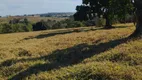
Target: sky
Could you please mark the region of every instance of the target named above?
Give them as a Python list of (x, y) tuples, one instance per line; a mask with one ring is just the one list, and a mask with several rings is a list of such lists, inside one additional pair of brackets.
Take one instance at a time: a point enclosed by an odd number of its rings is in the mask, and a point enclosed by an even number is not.
[(82, 0), (1, 0), (0, 5), (0, 16), (15, 15), (31, 14), (45, 13), (52, 12), (75, 12), (75, 9), (77, 5), (80, 5)]

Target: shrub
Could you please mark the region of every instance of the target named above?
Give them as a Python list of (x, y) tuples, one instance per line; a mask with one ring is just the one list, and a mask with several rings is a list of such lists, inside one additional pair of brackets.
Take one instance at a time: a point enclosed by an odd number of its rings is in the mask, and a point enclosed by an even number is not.
[(25, 32), (32, 31), (32, 26), (29, 22), (29, 24), (18, 23), (16, 24), (0, 24), (0, 33), (5, 33), (18, 32)]
[(73, 24), (72, 28), (73, 27), (84, 27), (84, 24), (82, 22), (78, 21), (74, 21)]
[(27, 24), (26, 29), (27, 27), (28, 31), (33, 31), (33, 27), (31, 23)]
[(71, 19), (65, 19), (67, 20), (60, 21), (53, 25), (52, 29), (66, 28), (70, 28), (81, 27), (86, 26), (82, 23), (84, 22), (76, 21), (75, 21)]
[(34, 31), (45, 30), (47, 29), (47, 26), (45, 21), (41, 20), (41, 21), (36, 23), (36, 24), (33, 25), (33, 29)]
[(87, 26), (95, 26), (96, 24), (94, 20), (89, 20), (82, 23), (86, 24), (84, 25)]
[(55, 20), (47, 20), (46, 23), (47, 27), (46, 25), (47, 29), (52, 29), (53, 25), (57, 23), (56, 22)]
[(12, 31), (15, 32), (25, 32), (32, 31), (32, 25), (31, 24), (25, 25), (27, 24), (17, 23), (19, 24), (14, 24), (10, 25), (12, 26)]
[(12, 31), (12, 27), (8, 24), (2, 24), (0, 29), (0, 33), (11, 33)]
[(101, 18), (97, 18), (97, 20), (95, 22), (96, 26), (99, 27), (100, 27), (104, 26), (106, 21), (104, 20), (106, 19)]

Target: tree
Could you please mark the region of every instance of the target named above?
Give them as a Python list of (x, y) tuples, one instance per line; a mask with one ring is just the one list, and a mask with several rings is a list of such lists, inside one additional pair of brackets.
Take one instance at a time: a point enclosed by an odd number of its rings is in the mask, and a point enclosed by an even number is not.
[(137, 24), (136, 25), (136, 29), (132, 35), (129, 37), (138, 37), (142, 38), (142, 0), (132, 0), (132, 2), (136, 10), (135, 13), (136, 13), (136, 17), (137, 21), (136, 19)]
[[(114, 13), (114, 7), (112, 7), (113, 5), (112, 6), (113, 2), (112, 0), (83, 0), (83, 4), (89, 6), (91, 9), (91, 15), (92, 13), (95, 18), (95, 16), (101, 17), (100, 16), (100, 15), (104, 15), (102, 16), (106, 19), (106, 23), (105, 28), (112, 28), (111, 24), (111, 20), (110, 22), (112, 16), (114, 15), (113, 11)], [(97, 14), (98, 15), (95, 15), (93, 14)]]
[(82, 6), (77, 6), (76, 9), (77, 11), (74, 15), (74, 19), (77, 21), (84, 21), (85, 19), (85, 21), (89, 19), (89, 15), (90, 11), (89, 8), (90, 10), (89, 6), (81, 5)]
[[(87, 16), (90, 20), (91, 18), (96, 16), (100, 17), (101, 15), (106, 19), (106, 23), (104, 28), (112, 28), (112, 20), (114, 17), (115, 16), (119, 16), (119, 18), (125, 18), (125, 15), (130, 13), (133, 8), (132, 9), (132, 4), (129, 3), (131, 3), (130, 0), (83, 0), (83, 1), (82, 5), (84, 6), (78, 6), (77, 7), (77, 13), (74, 15), (80, 18), (79, 15), (83, 15), (83, 14), (87, 15)], [(87, 7), (87, 11), (85, 8), (83, 7)], [(78, 8), (79, 7), (79, 10)]]

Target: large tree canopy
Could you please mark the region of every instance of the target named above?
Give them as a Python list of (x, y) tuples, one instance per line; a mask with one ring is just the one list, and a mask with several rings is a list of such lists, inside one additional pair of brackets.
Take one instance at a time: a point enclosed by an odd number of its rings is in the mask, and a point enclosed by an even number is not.
[(82, 16), (80, 15), (84, 14), (88, 15), (88, 18), (91, 19), (97, 15), (95, 15), (96, 13), (99, 18), (101, 14), (102, 15), (104, 15), (102, 16), (106, 19), (106, 23), (105, 28), (109, 28), (113, 27), (111, 25), (111, 20), (115, 17), (113, 16), (118, 16), (120, 18), (125, 18), (125, 15), (128, 14), (132, 14), (133, 7), (130, 0), (83, 0), (82, 3), (82, 4), (84, 7), (88, 7), (88, 9), (87, 13), (83, 13), (86, 11), (82, 12), (81, 10), (77, 10), (78, 15)]
[(90, 13), (90, 9), (89, 6), (80, 5), (82, 6), (77, 6), (76, 9), (77, 11), (74, 15), (75, 20), (79, 21), (88, 20), (89, 20), (89, 15), (88, 14)]
[[(105, 28), (111, 28), (111, 21), (114, 17), (115, 16), (116, 16), (121, 19), (124, 19), (126, 14), (131, 14), (135, 13), (136, 17), (136, 23), (137, 21), (136, 29), (132, 35), (129, 37), (142, 37), (142, 0), (83, 0), (82, 2), (82, 6), (79, 6), (82, 8), (78, 9), (77, 10), (77, 14), (76, 12), (75, 17), (78, 17), (79, 14), (79, 18), (76, 19), (81, 20), (86, 20), (96, 16), (95, 14), (97, 14), (98, 18), (100, 15), (104, 15), (102, 16), (106, 19), (106, 23)], [(87, 6), (87, 10), (85, 9)], [(82, 15), (83, 13), (83, 17)]]

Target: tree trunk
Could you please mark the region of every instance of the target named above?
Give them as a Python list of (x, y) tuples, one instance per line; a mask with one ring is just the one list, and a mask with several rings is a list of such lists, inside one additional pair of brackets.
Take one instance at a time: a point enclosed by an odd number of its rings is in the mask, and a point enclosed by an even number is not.
[(142, 38), (142, 0), (135, 0), (135, 8), (137, 9), (136, 12), (136, 23), (137, 21), (136, 25), (136, 29), (132, 35), (129, 37), (138, 37)]
[(113, 28), (110, 22), (110, 20), (108, 16), (108, 14), (107, 12), (105, 16), (106, 22), (106, 23), (104, 27), (105, 29), (109, 29)]

